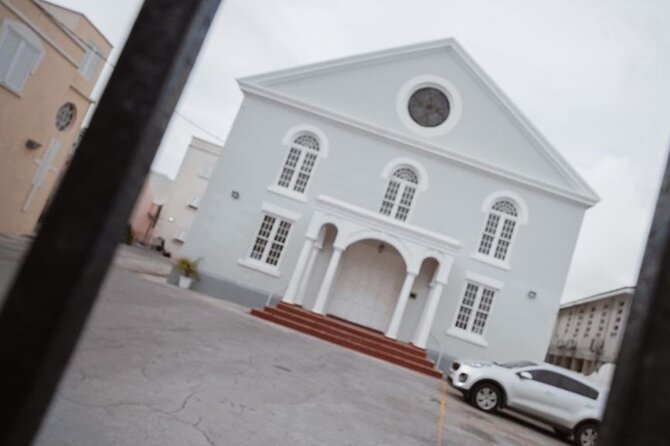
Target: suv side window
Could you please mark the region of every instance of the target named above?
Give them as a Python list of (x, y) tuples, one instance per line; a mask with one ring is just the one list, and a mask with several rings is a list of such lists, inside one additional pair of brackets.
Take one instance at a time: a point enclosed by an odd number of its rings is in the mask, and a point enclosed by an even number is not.
[(552, 386), (556, 387), (560, 387), (561, 381), (563, 377), (561, 375), (551, 371), (543, 370), (540, 369), (536, 370), (532, 370), (528, 371), (532, 376), (533, 380), (539, 382)]
[(578, 394), (583, 396), (594, 400), (598, 398), (599, 392), (592, 388), (573, 379), (566, 376), (562, 376), (562, 379), (559, 385), (559, 387), (567, 391)]

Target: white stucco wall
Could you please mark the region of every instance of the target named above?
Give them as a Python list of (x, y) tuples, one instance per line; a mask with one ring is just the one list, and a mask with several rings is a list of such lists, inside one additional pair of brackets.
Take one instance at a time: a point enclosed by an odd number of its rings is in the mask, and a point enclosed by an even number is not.
[(210, 180), (203, 175), (203, 169), (210, 165), (215, 165), (222, 147), (197, 138), (193, 138), (183, 160), (178, 173), (171, 188), (171, 192), (164, 204), (153, 235), (163, 237), (166, 241), (166, 250), (170, 252), (173, 257), (179, 256), (184, 241), (175, 240), (181, 233), (185, 233), (187, 237), (198, 209), (189, 206), (194, 197), (203, 197)]
[[(429, 178), (428, 190), (418, 192), (408, 223), (457, 239), (460, 245), (439, 305), (432, 331), (450, 356), (502, 360), (523, 358), (540, 360), (544, 358), (551, 335), (561, 295), (586, 205), (452, 161), (446, 158), (269, 100), (247, 94), (230, 133), (224, 152), (216, 168), (182, 252), (193, 257), (202, 257), (201, 269), (206, 274), (266, 292), (281, 295), (287, 286), (305, 239), (317, 196), (325, 195), (377, 213), (387, 181), (381, 172), (393, 159), (410, 158), (421, 165)], [(382, 77), (376, 76), (374, 63), (357, 73), (338, 72), (329, 77), (327, 91), (320, 91), (320, 82), (303, 79), (298, 83), (280, 87), (288, 93), (321, 102), (355, 118), (376, 120), (400, 132), (405, 132), (395, 110), (395, 92), (403, 80), (424, 70), (448, 70), (451, 81), (458, 86), (463, 103), (461, 123), (449, 134), (431, 141), (505, 167), (567, 187), (567, 181), (555, 170), (482, 89), (456, 62), (440, 67), (427, 60), (410, 60), (397, 71), (387, 69)], [(528, 209), (528, 222), (520, 225), (511, 254), (509, 270), (482, 262), (472, 257), (477, 249), (484, 224), (483, 202), (495, 191), (508, 191), (521, 197)], [(275, 183), (288, 149), (282, 142), (288, 130), (301, 124), (317, 127), (328, 138), (329, 154), (317, 162), (304, 202), (267, 190)], [(280, 276), (275, 277), (241, 265), (237, 262), (248, 255), (260, 222), (263, 202), (273, 204), (301, 215), (292, 228), (279, 266)], [(452, 327), (468, 273), (475, 273), (504, 283), (496, 297), (484, 337), (486, 346), (445, 333)], [(305, 303), (309, 309), (315, 290), (311, 285)], [(314, 271), (324, 271), (327, 262), (319, 260)], [(408, 309), (408, 318), (417, 317), (417, 309)], [(538, 293), (534, 299), (527, 296), (530, 289)], [(412, 330), (401, 326), (401, 335)], [(375, 85), (366, 90), (359, 85)]]

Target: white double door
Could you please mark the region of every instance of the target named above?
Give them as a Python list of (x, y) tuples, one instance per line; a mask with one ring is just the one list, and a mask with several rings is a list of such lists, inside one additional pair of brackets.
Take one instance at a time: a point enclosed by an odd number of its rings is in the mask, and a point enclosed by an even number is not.
[(347, 248), (343, 255), (335, 285), (332, 292), (328, 313), (367, 327), (382, 331), (387, 330), (405, 275), (405, 264), (399, 254), (392, 248), (386, 246), (380, 250), (380, 242), (367, 241), (357, 243)]

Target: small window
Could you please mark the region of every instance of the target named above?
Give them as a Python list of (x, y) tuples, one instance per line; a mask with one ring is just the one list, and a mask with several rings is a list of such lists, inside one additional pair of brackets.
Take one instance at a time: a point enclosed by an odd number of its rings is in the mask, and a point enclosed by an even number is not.
[(497, 260), (501, 261), (505, 261), (508, 257), (510, 247), (517, 224), (518, 213), (516, 205), (506, 198), (495, 202), (488, 214), (485, 227), (479, 245), (478, 252), (484, 255), (492, 257)]
[(559, 387), (561, 381), (562, 375), (557, 373), (545, 370), (541, 370), (533, 370), (528, 372), (532, 375), (533, 380), (550, 386)]
[(56, 127), (59, 131), (63, 131), (68, 129), (73, 123), (76, 117), (76, 106), (72, 103), (68, 102), (60, 107), (56, 114), (55, 123)]
[(415, 171), (408, 167), (400, 167), (394, 171), (387, 185), (379, 212), (383, 215), (389, 216), (401, 221), (406, 221), (412, 206), (415, 197), (418, 184), (418, 177)]
[(471, 282), (467, 282), (463, 298), (457, 314), (455, 325), (456, 328), (478, 335), (483, 335), (491, 310), (496, 290)]
[(559, 387), (567, 391), (580, 395), (594, 400), (598, 398), (599, 392), (596, 390), (578, 381), (566, 376), (561, 375), (561, 379)]
[(286, 243), (291, 226), (291, 223), (273, 215), (265, 214), (263, 218), (259, 229), (250, 253), (250, 258), (256, 261), (268, 264), (272, 266), (277, 266)]
[(99, 66), (103, 60), (102, 54), (95, 44), (91, 42), (86, 43), (86, 51), (82, 57), (79, 68), (80, 73), (87, 79), (90, 80), (97, 74)]
[(20, 93), (23, 89), (30, 75), (35, 71), (41, 60), (43, 52), (42, 44), (38, 36), (34, 33), (26, 26), (20, 23), (14, 21), (6, 20), (0, 30), (0, 83), (16, 93)]
[(277, 182), (278, 186), (302, 194), (306, 191), (309, 182), (317, 160), (320, 148), (318, 140), (310, 134), (301, 134), (294, 139), (290, 146), (281, 172)]

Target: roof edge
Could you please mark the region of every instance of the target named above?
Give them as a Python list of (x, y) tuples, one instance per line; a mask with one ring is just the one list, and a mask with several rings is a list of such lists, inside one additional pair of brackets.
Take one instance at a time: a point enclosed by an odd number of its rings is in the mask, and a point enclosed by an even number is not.
[(405, 135), (398, 134), (388, 129), (380, 128), (361, 121), (352, 119), (324, 109), (300, 101), (294, 98), (282, 95), (271, 89), (256, 85), (243, 83), (240, 79), (239, 84), (241, 89), (245, 93), (278, 103), (328, 120), (344, 126), (355, 128), (366, 133), (409, 148), (423, 151), (448, 160), (456, 164), (479, 171), (487, 172), (517, 183), (572, 202), (579, 205), (589, 208), (596, 204), (598, 200), (571, 189), (564, 189), (518, 173), (509, 171), (457, 153), (447, 148), (430, 144)]
[(600, 201), (599, 195), (563, 156), (530, 121), (504, 92), (488, 75), (467, 52), (454, 37), (441, 39), (344, 57), (240, 78), (237, 79), (241, 87), (250, 86), (266, 90), (270, 88), (271, 84), (290, 79), (296, 79), (329, 70), (373, 62), (419, 52), (436, 51), (452, 48), (476, 78), (484, 84), (509, 114), (511, 119), (540, 147), (542, 153), (547, 159), (578, 193), (586, 198), (591, 207)]
[(565, 309), (584, 304), (589, 303), (608, 298), (614, 296), (624, 294), (628, 294), (632, 295), (635, 291), (635, 286), (626, 286), (588, 296), (572, 301), (565, 303), (560, 305), (560, 310)]

